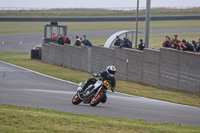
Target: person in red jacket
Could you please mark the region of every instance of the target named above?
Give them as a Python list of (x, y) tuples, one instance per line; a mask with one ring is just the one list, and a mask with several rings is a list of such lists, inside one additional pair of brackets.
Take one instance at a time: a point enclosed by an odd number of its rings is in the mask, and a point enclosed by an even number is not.
[(183, 50), (185, 47), (185, 45), (183, 45), (187, 42), (186, 41), (184, 38), (178, 45), (177, 49), (179, 50)]
[(172, 38), (171, 45), (173, 48), (177, 47), (175, 45), (177, 41), (181, 42), (178, 40), (178, 34), (177, 36), (175, 33), (174, 38)]
[(63, 37), (63, 42), (66, 43), (66, 39), (64, 34), (62, 37)]
[[(164, 47), (165, 42), (166, 43), (166, 39), (165, 41), (162, 43), (162, 47)], [(166, 36), (166, 38), (167, 39), (168, 36)]]
[(166, 36), (166, 40), (163, 42), (162, 47), (171, 47), (170, 41), (170, 37), (168, 36)]
[(52, 35), (52, 38), (57, 38), (57, 37), (54, 32)]

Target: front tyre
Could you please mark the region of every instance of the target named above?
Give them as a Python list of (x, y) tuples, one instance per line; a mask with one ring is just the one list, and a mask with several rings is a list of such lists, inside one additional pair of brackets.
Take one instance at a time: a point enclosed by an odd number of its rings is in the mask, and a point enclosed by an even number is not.
[(91, 106), (95, 106), (101, 102), (105, 96), (106, 95), (105, 92), (99, 92), (99, 93), (96, 97), (92, 98), (92, 99), (90, 103)]
[(77, 105), (82, 102), (82, 101), (76, 93), (72, 99), (72, 103), (75, 105)]
[(104, 97), (101, 101), (102, 103), (106, 103), (107, 99), (107, 96), (106, 93)]

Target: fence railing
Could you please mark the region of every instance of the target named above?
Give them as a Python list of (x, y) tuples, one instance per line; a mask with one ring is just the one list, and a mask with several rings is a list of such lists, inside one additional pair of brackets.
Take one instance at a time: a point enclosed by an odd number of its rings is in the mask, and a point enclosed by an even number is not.
[[(33, 10), (37, 11), (38, 10), (65, 10), (69, 9), (67, 10), (72, 9), (70, 10), (77, 9), (85, 9), (92, 10), (97, 9), (112, 10), (120, 10), (125, 11), (132, 10), (136, 10), (137, 7), (115, 7), (99, 8), (80, 8), (82, 7), (78, 8), (49, 8), (33, 7), (0, 7), (0, 10), (5, 11), (12, 11), (21, 10), (25, 10), (29, 11)], [(189, 9), (196, 8), (200, 8), (200, 6), (176, 6), (172, 7), (151, 7), (155, 9), (158, 8), (174, 9)], [(139, 7), (139, 10), (143, 10), (147, 8), (146, 7)]]

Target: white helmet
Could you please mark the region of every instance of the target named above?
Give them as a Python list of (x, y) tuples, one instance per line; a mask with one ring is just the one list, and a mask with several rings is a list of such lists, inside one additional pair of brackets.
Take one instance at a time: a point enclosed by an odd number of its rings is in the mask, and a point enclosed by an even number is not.
[(108, 74), (109, 75), (112, 77), (114, 77), (114, 76), (116, 72), (116, 68), (113, 66), (111, 65), (107, 67), (106, 70), (106, 71)]

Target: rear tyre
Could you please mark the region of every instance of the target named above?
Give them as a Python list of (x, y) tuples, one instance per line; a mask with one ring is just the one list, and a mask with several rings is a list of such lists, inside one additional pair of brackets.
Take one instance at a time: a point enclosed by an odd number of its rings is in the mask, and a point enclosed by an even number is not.
[(75, 105), (77, 105), (82, 102), (82, 101), (76, 93), (72, 99), (72, 103)]
[(92, 98), (91, 102), (90, 103), (91, 106), (95, 106), (100, 103), (103, 99), (104, 97), (105, 99), (105, 94), (106, 96), (105, 92), (99, 92), (99, 93), (96, 97)]

